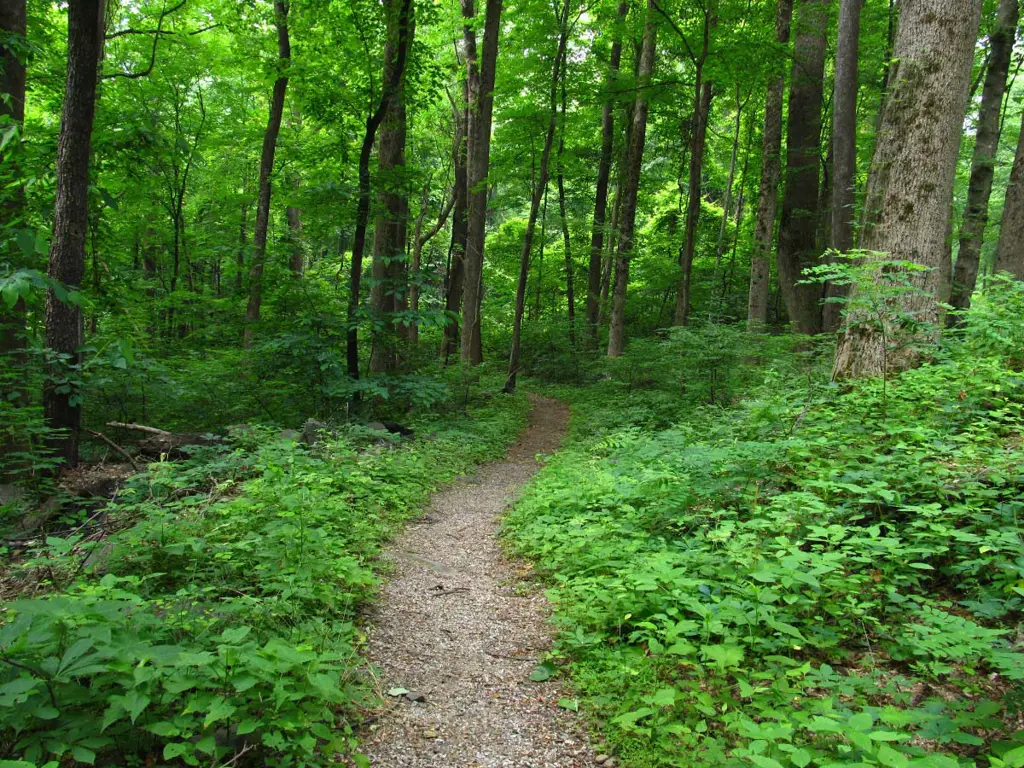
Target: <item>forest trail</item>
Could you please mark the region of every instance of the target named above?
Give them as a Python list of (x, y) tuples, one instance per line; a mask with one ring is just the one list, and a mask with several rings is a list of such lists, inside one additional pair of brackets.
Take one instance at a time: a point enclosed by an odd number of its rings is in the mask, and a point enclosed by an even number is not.
[(504, 556), (498, 543), (499, 517), (509, 501), (539, 468), (535, 455), (557, 449), (565, 433), (569, 407), (553, 400), (533, 396), (529, 424), (503, 461), (486, 465), (475, 475), (436, 495), (427, 514), (413, 525), (392, 545), (387, 556), (395, 561), (395, 570), (374, 610), (370, 630), (370, 658), (382, 671), (381, 690), (408, 689), (410, 695), (386, 696), (391, 705), (363, 746), (374, 768), (584, 768), (594, 761), (578, 716), (557, 706), (563, 693), (558, 682), (532, 682), (529, 677), (552, 642), (548, 606), (542, 594), (523, 584), (514, 564)]

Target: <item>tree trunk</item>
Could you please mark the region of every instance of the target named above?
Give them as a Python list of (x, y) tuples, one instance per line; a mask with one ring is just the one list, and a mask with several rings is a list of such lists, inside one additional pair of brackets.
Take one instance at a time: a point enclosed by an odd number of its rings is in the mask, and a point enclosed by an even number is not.
[(1024, 115), (1022, 115), (1022, 123), (1008, 186), (1006, 191), (996, 255), (996, 270), (1010, 272), (1017, 280), (1024, 280)]
[(398, 54), (399, 37), (405, 28), (405, 46), (411, 45), (415, 35), (415, 21), (411, 18), (406, 22), (399, 17), (400, 0), (385, 0), (387, 27), (382, 82), (395, 82), (396, 86), (380, 127), (378, 150), (379, 185), (377, 214), (375, 218), (372, 268), (371, 309), (375, 319), (370, 365), (371, 373), (385, 373), (397, 371), (401, 366), (400, 339), (394, 317), (404, 308), (408, 281), (408, 266), (405, 256), (409, 211), (405, 169), (405, 152), (407, 136), (407, 119), (404, 72), (395, 76)]
[(824, 71), (827, 30), (827, 0), (802, 0), (798, 15), (790, 89), (788, 113), (786, 184), (783, 197), (777, 258), (780, 289), (791, 321), (798, 333), (817, 334), (822, 330), (821, 300), (823, 295), (821, 284), (797, 285), (803, 278), (802, 271), (818, 263), (816, 235), (819, 197), (819, 174)]
[(742, 123), (742, 114), (744, 103), (741, 99), (741, 93), (739, 83), (736, 87), (736, 112), (731, 153), (725, 195), (723, 203), (723, 213), (715, 250), (715, 280), (716, 284), (722, 273), (722, 261), (726, 247), (725, 239), (732, 203), (732, 198), (739, 148)]
[[(467, 157), (468, 107), (453, 107), (456, 126), (455, 137), (453, 145), (454, 205), (452, 216), (451, 265), (449, 270), (445, 300), (445, 309), (449, 316), (444, 327), (441, 356), (446, 363), (452, 353), (456, 351), (461, 334), (458, 318), (461, 309), (464, 285), (468, 196), (467, 173)], [(463, 82), (463, 103), (468, 105), (468, 81)]]
[(622, 50), (621, 29), (629, 9), (629, 2), (619, 2), (606, 80), (606, 91), (602, 114), (602, 137), (597, 179), (589, 264), (586, 305), (586, 341), (589, 349), (596, 350), (598, 342), (598, 327), (600, 318), (603, 258), (608, 191), (614, 144), (614, 117), (615, 99), (611, 91), (619, 71)]
[[(988, 207), (998, 146), (1001, 108), (1005, 92), (1019, 14), (1018, 0), (1000, 0), (994, 26), (990, 35), (991, 49), (982, 92), (966, 205), (960, 231), (959, 250), (954, 270), (950, 303), (956, 309), (961, 310), (969, 308), (979, 269), (979, 258), (988, 219)], [(956, 316), (951, 314), (950, 319), (955, 320)]]
[(598, 325), (603, 327), (610, 310), (609, 299), (613, 281), (613, 271), (619, 231), (618, 222), (621, 209), (622, 189), (622, 176), (621, 167), (624, 163), (628, 152), (629, 132), (632, 122), (630, 109), (626, 115), (629, 119), (627, 123), (627, 129), (625, 133), (626, 145), (623, 149), (616, 187), (608, 238), (603, 257), (601, 284), (601, 295)]
[(473, 0), (461, 0), (462, 13), (467, 22), (464, 29), (470, 97), (467, 169), (468, 200), (463, 323), (461, 330), (461, 360), (474, 366), (482, 361), (481, 321), (482, 279), (487, 218), (488, 178), (494, 88), (502, 6), (503, 0), (485, 0), (485, 17), (482, 49), (478, 56), (475, 31), (471, 23), (475, 15)]
[[(49, 255), (48, 276), (72, 291), (80, 286), (84, 272), (88, 209), (89, 166), (99, 60), (102, 44), (102, 0), (82, 0), (68, 5), (68, 64), (56, 163), (56, 197), (53, 231)], [(82, 317), (78, 305), (60, 301), (52, 289), (46, 295), (46, 346), (62, 361), (51, 366), (43, 395), (44, 411), (50, 427), (64, 431), (51, 442), (55, 454), (70, 466), (77, 464), (81, 414), (80, 392), (69, 383), (79, 376), (68, 366), (77, 366), (81, 361), (80, 351), (83, 341)]]
[[(402, 80), (407, 62), (413, 0), (401, 0), (398, 12), (398, 35), (394, 67), (389, 71), (390, 76), (382, 84), (381, 98), (375, 111), (367, 117), (358, 166), (358, 199), (352, 247), (349, 302), (347, 309), (346, 358), (347, 373), (352, 380), (359, 380), (358, 326), (364, 250), (370, 207), (370, 159), (377, 131), (389, 109)], [(352, 398), (352, 405), (357, 408), (361, 398), (357, 391)]]
[(688, 323), (691, 306), (690, 289), (692, 265), (695, 254), (696, 239), (703, 199), (702, 190), (704, 149), (713, 93), (712, 82), (703, 80), (704, 61), (707, 55), (711, 22), (710, 17), (705, 12), (704, 33), (704, 47), (696, 68), (694, 100), (694, 124), (691, 136), (687, 206), (683, 245), (679, 253), (679, 265), (682, 273), (677, 286), (673, 325), (683, 326)]
[[(833, 98), (831, 205), (830, 247), (843, 254), (852, 250), (855, 243), (854, 236), (856, 175), (858, 68), (860, 17), (864, 0), (840, 0), (840, 7), (836, 53)], [(841, 320), (841, 304), (829, 302), (824, 305), (822, 312), (823, 331), (837, 331)], [(829, 285), (827, 293), (830, 298), (846, 295), (845, 287)]]
[(547, 188), (549, 162), (558, 118), (558, 85), (563, 74), (568, 33), (568, 19), (571, 0), (565, 0), (559, 19), (559, 37), (556, 55), (554, 60), (549, 102), (549, 119), (540, 161), (539, 176), (533, 190), (521, 254), (508, 374), (504, 388), (505, 393), (514, 392), (520, 364), (521, 348), (521, 334), (534, 232), (542, 198)]
[[(305, 264), (302, 236), (302, 211), (297, 206), (286, 206), (286, 217), (288, 225), (291, 250), (289, 261), (289, 268), (293, 277), (299, 278), (303, 276)], [(302, 118), (297, 106), (293, 105), (291, 119), (289, 123), (291, 128), (301, 128)], [(292, 187), (296, 192), (300, 189), (301, 183), (299, 175), (295, 174), (291, 180)]]
[(253, 246), (249, 277), (249, 295), (245, 318), (244, 346), (248, 348), (252, 344), (254, 329), (259, 320), (262, 300), (262, 281), (266, 251), (271, 199), (271, 177), (273, 170), (277, 139), (280, 129), (288, 80), (287, 72), (290, 64), (290, 46), (287, 23), (287, 6), (285, 0), (275, 0), (274, 6), (278, 43), (278, 76), (274, 83), (269, 118), (263, 141), (260, 166), (258, 194)]
[[(981, 0), (910, 0), (902, 3), (890, 77), (890, 91), (872, 164), (865, 204), (865, 226), (861, 239), (862, 249), (886, 254), (889, 260), (908, 261), (930, 269), (910, 276), (916, 291), (905, 293), (890, 302), (882, 322), (860, 315), (849, 316), (836, 352), (833, 377), (839, 379), (899, 372), (917, 364), (921, 353), (912, 343), (935, 336), (942, 318), (939, 304), (948, 294), (950, 274), (949, 247), (950, 208), (964, 114), (966, 110), (975, 43), (980, 13)], [(911, 328), (902, 327), (899, 317), (912, 314), (916, 322)], [(935, 332), (918, 331), (920, 321), (933, 324)]]
[(625, 315), (629, 265), (633, 245), (637, 200), (645, 141), (648, 110), (648, 93), (655, 62), (657, 25), (655, 19), (655, 0), (647, 0), (641, 56), (637, 76), (637, 92), (635, 100), (627, 161), (623, 170), (624, 175), (619, 223), (618, 248), (615, 261), (612, 306), (609, 332), (608, 357), (618, 357), (623, 353), (625, 345)]
[[(748, 301), (747, 323), (750, 330), (762, 329), (767, 324), (770, 273), (769, 260), (772, 248), (779, 187), (784, 87), (784, 73), (780, 70), (772, 75), (766, 96), (762, 153), (762, 166), (756, 215)], [(776, 19), (776, 43), (779, 49), (787, 48), (789, 42), (793, 0), (778, 0)]]
[(566, 271), (566, 286), (567, 318), (569, 326), (569, 337), (571, 348), (576, 350), (574, 268), (572, 258), (570, 233), (567, 215), (563, 160), (564, 152), (567, 104), (567, 91), (566, 86), (567, 74), (564, 70), (568, 65), (564, 63), (561, 84), (561, 124), (557, 160), (557, 176), (556, 180), (559, 197), (560, 217), (563, 240), (564, 255)]

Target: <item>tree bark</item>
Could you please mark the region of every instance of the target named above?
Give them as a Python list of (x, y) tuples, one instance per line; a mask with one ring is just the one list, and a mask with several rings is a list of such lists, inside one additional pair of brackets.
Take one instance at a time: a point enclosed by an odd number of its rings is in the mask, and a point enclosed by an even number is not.
[[(347, 310), (346, 363), (348, 376), (355, 381), (359, 379), (358, 325), (364, 250), (370, 207), (370, 159), (377, 131), (388, 111), (405, 71), (409, 47), (408, 42), (414, 0), (400, 0), (398, 15), (398, 36), (394, 68), (390, 72), (391, 77), (383, 82), (380, 100), (375, 110), (367, 117), (358, 165), (358, 199), (350, 266), (350, 290)], [(357, 391), (352, 398), (352, 405), (357, 408), (361, 398)]]
[(561, 81), (561, 122), (557, 160), (557, 175), (556, 180), (559, 197), (560, 216), (566, 274), (566, 285), (567, 319), (569, 327), (569, 337), (571, 349), (576, 350), (575, 306), (574, 266), (572, 260), (570, 232), (567, 214), (563, 159), (564, 152), (567, 106), (566, 71), (567, 63), (563, 62), (563, 71)]
[(534, 232), (541, 202), (547, 188), (549, 162), (558, 118), (558, 85), (563, 73), (568, 33), (568, 18), (571, 0), (565, 0), (559, 19), (559, 39), (554, 60), (549, 102), (549, 118), (540, 161), (538, 178), (532, 192), (530, 208), (522, 247), (516, 295), (516, 300), (508, 374), (504, 387), (506, 393), (514, 392), (520, 364), (521, 348), (521, 334)]
[[(303, 276), (305, 264), (302, 236), (302, 210), (295, 206), (286, 206), (286, 217), (288, 225), (291, 250), (289, 261), (289, 268), (293, 277), (299, 278)], [(291, 128), (301, 128), (302, 120), (301, 114), (294, 104), (292, 110), (292, 118), (289, 123)], [(291, 180), (294, 191), (300, 190), (301, 183), (299, 175), (295, 174)]]
[[(860, 242), (864, 250), (886, 254), (886, 259), (911, 262), (929, 269), (911, 276), (915, 290), (892, 301), (881, 324), (861, 315), (849, 316), (837, 348), (833, 376), (837, 379), (886, 374), (907, 369), (919, 363), (921, 352), (913, 342), (925, 341), (937, 334), (942, 315), (939, 303), (948, 296), (950, 273), (949, 229), (952, 194), (964, 114), (966, 109), (981, 0), (906, 0), (901, 5), (887, 104), (880, 126), (880, 137), (874, 153), (865, 204), (865, 225)], [(912, 314), (916, 322), (932, 323), (933, 333), (902, 326), (898, 316)]]
[(602, 274), (608, 191), (614, 144), (614, 120), (615, 100), (611, 92), (620, 68), (622, 46), (621, 29), (629, 9), (629, 2), (619, 2), (606, 79), (606, 91), (602, 114), (601, 149), (598, 168), (588, 274), (586, 306), (586, 342), (589, 349), (597, 350), (601, 302)]
[(271, 202), (271, 178), (273, 171), (277, 139), (280, 129), (288, 80), (287, 72), (290, 65), (290, 45), (287, 22), (288, 7), (285, 0), (275, 0), (274, 7), (279, 52), (278, 75), (274, 84), (268, 122), (263, 141), (260, 166), (258, 194), (253, 246), (249, 277), (249, 295), (245, 318), (244, 347), (252, 345), (254, 329), (259, 320), (263, 293), (263, 276)]
[(1024, 280), (1024, 115), (1022, 115), (1022, 123), (1008, 186), (1006, 191), (996, 255), (996, 270), (1010, 272), (1017, 280)]
[[(830, 247), (843, 254), (854, 248), (855, 192), (857, 137), (857, 111), (860, 17), (864, 0), (840, 0), (840, 9), (835, 64), (833, 107)], [(835, 331), (840, 323), (840, 304), (830, 301), (823, 306), (823, 331)], [(830, 286), (827, 293), (832, 298), (846, 294), (841, 286)]]
[[(755, 225), (748, 300), (747, 325), (750, 330), (762, 329), (767, 324), (770, 267), (769, 260), (772, 248), (779, 187), (784, 87), (784, 74), (781, 68), (771, 76), (766, 97), (762, 152), (762, 165)], [(788, 47), (793, 6), (793, 0), (778, 0), (775, 31), (776, 45), (781, 49)]]
[(679, 265), (682, 273), (677, 286), (673, 325), (684, 326), (688, 323), (691, 307), (690, 289), (692, 266), (695, 253), (696, 239), (703, 199), (702, 190), (704, 149), (713, 93), (712, 82), (703, 80), (704, 59), (707, 55), (711, 21), (705, 12), (704, 37), (704, 50), (696, 68), (694, 128), (691, 135), (687, 206), (683, 245), (679, 253)]
[(402, 21), (398, 12), (400, 0), (385, 0), (387, 26), (382, 81), (397, 83), (382, 121), (378, 146), (378, 210), (375, 218), (372, 268), (371, 309), (375, 319), (370, 365), (371, 373), (385, 373), (397, 371), (401, 366), (400, 338), (395, 321), (396, 314), (405, 309), (408, 286), (408, 266), (405, 255), (409, 212), (408, 193), (405, 170), (405, 152), (407, 136), (407, 119), (404, 72), (396, 73), (399, 39), (402, 32), (401, 24), (405, 25), (406, 47), (411, 45), (415, 35), (415, 20)]
[[(48, 276), (73, 291), (81, 285), (85, 265), (85, 246), (88, 223), (88, 193), (92, 130), (94, 120), (99, 59), (102, 46), (102, 20), (103, 0), (83, 0), (68, 4), (68, 64), (56, 163), (56, 196), (53, 233), (49, 255)], [(81, 418), (81, 392), (71, 383), (78, 375), (68, 367), (80, 365), (83, 339), (82, 317), (78, 305), (60, 301), (52, 289), (46, 295), (46, 346), (59, 361), (51, 364), (43, 395), (44, 411), (50, 427), (64, 431), (52, 440), (53, 452), (69, 466), (77, 465)]]
[[(494, 89), (500, 22), (503, 0), (485, 0), (485, 17), (482, 47), (478, 55), (475, 32), (470, 22), (464, 28), (470, 97), (467, 169), (468, 201), (463, 323), (461, 330), (461, 360), (474, 366), (482, 361), (481, 321), (482, 279), (487, 218), (488, 178)], [(468, 23), (475, 15), (473, 0), (461, 0), (462, 13)]]
[(817, 334), (822, 330), (822, 288), (819, 284), (797, 285), (803, 278), (802, 271), (818, 263), (816, 235), (819, 197), (819, 175), (824, 71), (827, 30), (827, 0), (802, 0), (798, 15), (790, 89), (787, 132), (787, 170), (780, 225), (777, 259), (780, 289), (791, 321), (798, 333)]
[[(453, 149), (454, 205), (452, 215), (451, 265), (449, 270), (445, 300), (445, 310), (450, 315), (444, 327), (441, 356), (446, 363), (452, 353), (456, 351), (461, 336), (458, 318), (461, 309), (464, 285), (465, 263), (464, 259), (467, 241), (467, 208), (468, 204), (467, 157), (468, 107), (453, 106), (456, 128)], [(468, 104), (468, 80), (463, 82), (463, 104)]]
[(641, 56), (637, 76), (637, 94), (635, 100), (627, 161), (623, 170), (623, 181), (617, 253), (614, 270), (614, 282), (607, 354), (611, 357), (621, 356), (625, 346), (625, 316), (629, 263), (633, 246), (637, 200), (645, 141), (648, 110), (648, 93), (655, 62), (657, 25), (655, 19), (655, 0), (647, 0)]
[[(993, 29), (990, 35), (990, 56), (983, 87), (965, 209), (960, 231), (959, 248), (954, 270), (950, 303), (954, 309), (961, 310), (969, 308), (979, 269), (980, 252), (988, 219), (988, 210), (999, 138), (1000, 116), (1019, 15), (1018, 0), (1000, 0)], [(957, 315), (951, 315), (949, 320), (956, 321)]]

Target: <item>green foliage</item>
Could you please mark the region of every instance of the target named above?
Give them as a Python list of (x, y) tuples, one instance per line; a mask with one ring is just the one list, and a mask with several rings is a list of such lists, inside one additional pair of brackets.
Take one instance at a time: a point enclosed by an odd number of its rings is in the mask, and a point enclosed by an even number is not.
[[(816, 766), (1005, 766), (1021, 760), (1017, 723), (1023, 702), (1024, 660), (1017, 633), (1024, 605), (1024, 573), (1019, 534), (1024, 382), (1016, 372), (1022, 324), (1017, 286), (981, 301), (960, 338), (931, 353), (936, 362), (890, 380), (831, 386), (812, 352), (785, 351), (771, 338), (754, 337), (744, 344), (719, 327), (683, 332), (668, 341), (638, 345), (609, 367), (607, 382), (574, 394), (573, 444), (548, 465), (508, 518), (509, 541), (547, 574), (561, 632), (556, 652), (626, 765), (646, 768), (703, 765), (779, 768)], [(751, 357), (750, 346), (773, 346), (762, 362)], [(637, 386), (647, 365), (657, 370), (646, 387)], [(888, 410), (878, 407), (887, 385)]]
[(219, 763), (248, 748), (272, 766), (320, 766), (354, 750), (352, 725), (372, 695), (358, 653), (364, 638), (356, 622), (359, 607), (376, 592), (379, 545), (420, 508), (430, 491), (468, 466), (501, 452), (524, 422), (526, 401), (502, 398), (483, 408), (475, 404), (461, 421), (431, 415), (412, 424), (426, 438), (379, 443), (360, 427), (350, 427), (311, 450), (261, 427), (238, 430), (234, 448), (198, 448), (187, 462), (155, 464), (128, 484), (102, 511), (123, 530), (99, 543), (86, 543), (82, 533), (47, 539), (46, 546), (12, 569), (28, 581), (42, 578), (51, 595), (7, 603), (0, 640), (0, 758), (37, 764), (154, 759), (195, 765)]

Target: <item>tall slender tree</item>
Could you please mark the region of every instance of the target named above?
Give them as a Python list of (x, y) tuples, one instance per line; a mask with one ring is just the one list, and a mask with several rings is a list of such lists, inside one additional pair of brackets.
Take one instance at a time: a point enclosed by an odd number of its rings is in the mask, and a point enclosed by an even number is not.
[(547, 188), (550, 157), (557, 125), (558, 109), (558, 89), (563, 73), (568, 35), (568, 19), (571, 0), (564, 0), (558, 19), (559, 38), (553, 63), (548, 108), (548, 119), (537, 177), (532, 191), (531, 202), (523, 241), (517, 286), (512, 338), (508, 373), (504, 389), (505, 393), (512, 393), (515, 389), (521, 354), (521, 332), (534, 234), (541, 203)]
[[(371, 196), (370, 161), (378, 129), (387, 113), (399, 87), (407, 65), (411, 19), (413, 11), (413, 0), (399, 0), (397, 23), (398, 34), (394, 68), (389, 71), (390, 76), (382, 83), (379, 103), (367, 117), (358, 162), (358, 192), (357, 207), (350, 264), (350, 286), (347, 310), (346, 353), (346, 367), (348, 376), (355, 381), (360, 378), (358, 327), (361, 298), (361, 285), (367, 226), (369, 220)], [(352, 398), (353, 405), (358, 406), (359, 400), (358, 391)]]
[(801, 0), (798, 9), (788, 113), (786, 182), (783, 196), (777, 256), (780, 289), (791, 321), (798, 332), (812, 334), (820, 332), (822, 327), (821, 288), (818, 284), (801, 284), (803, 270), (815, 264), (818, 256), (816, 232), (818, 220), (820, 153), (824, 71), (827, 31), (827, 0)]
[[(855, 191), (857, 141), (857, 109), (860, 18), (864, 0), (840, 0), (840, 7), (835, 62), (832, 117), (831, 229), (828, 246), (840, 252), (848, 252), (854, 247)], [(836, 302), (829, 302), (823, 307), (822, 318), (823, 331), (837, 330), (840, 320), (840, 305)], [(829, 288), (829, 296), (837, 297), (843, 291), (837, 286)]]
[[(770, 77), (766, 96), (762, 148), (762, 165), (756, 214), (748, 300), (747, 324), (750, 329), (760, 329), (767, 323), (770, 265), (778, 198), (782, 130), (783, 126), (784, 72), (780, 66)], [(775, 41), (778, 49), (784, 49), (789, 44), (793, 0), (778, 0), (775, 24)]]
[(615, 100), (612, 91), (620, 66), (622, 47), (622, 28), (629, 10), (629, 3), (623, 1), (618, 4), (616, 20), (613, 30), (612, 43), (605, 79), (605, 91), (602, 112), (601, 149), (599, 158), (589, 260), (586, 305), (586, 334), (587, 344), (590, 349), (597, 349), (598, 331), (601, 302), (602, 272), (605, 240), (605, 222), (607, 210), (608, 192), (614, 145), (614, 124)]
[[(901, 4), (886, 110), (881, 119), (879, 139), (875, 149), (865, 200), (865, 226), (861, 236), (862, 249), (885, 254), (889, 260), (908, 261), (929, 269), (909, 276), (916, 291), (904, 292), (880, 324), (875, 317), (849, 315), (837, 348), (833, 376), (839, 379), (892, 373), (917, 365), (921, 355), (913, 341), (921, 335), (920, 323), (930, 323), (937, 329), (942, 318), (940, 304), (948, 295), (951, 266), (949, 245), (950, 211), (963, 117), (967, 106), (975, 41), (979, 24), (981, 0), (910, 0)], [(900, 318), (912, 315), (915, 321), (908, 328)]]
[(441, 356), (446, 363), (451, 354), (457, 350), (461, 335), (458, 316), (462, 306), (464, 284), (468, 202), (467, 136), (469, 119), (468, 110), (468, 79), (463, 79), (463, 104), (452, 103), (455, 130), (452, 148), (452, 153), (454, 184), (450, 254), (445, 297), (445, 310), (448, 316), (444, 327)]
[(633, 247), (637, 201), (646, 135), (647, 119), (649, 107), (649, 90), (655, 63), (657, 28), (655, 0), (648, 0), (646, 9), (641, 53), (637, 73), (636, 93), (629, 136), (628, 152), (622, 173), (623, 179), (618, 226), (618, 240), (614, 268), (614, 283), (612, 291), (612, 306), (609, 331), (608, 357), (617, 357), (623, 354), (625, 344), (625, 312), (630, 260)]
[[(1000, 118), (1019, 15), (1019, 0), (1000, 0), (990, 36), (990, 50), (978, 117), (966, 205), (960, 230), (959, 249), (954, 270), (950, 303), (956, 310), (969, 308), (979, 269), (980, 253), (987, 221), (1000, 129)], [(949, 320), (955, 320), (957, 316), (952, 314)]]
[(287, 17), (289, 4), (284, 0), (275, 0), (274, 7), (275, 24), (278, 41), (278, 73), (274, 83), (267, 126), (264, 135), (260, 163), (256, 218), (254, 230), (253, 250), (249, 275), (249, 294), (246, 312), (246, 328), (244, 332), (244, 343), (246, 347), (252, 345), (254, 329), (259, 320), (263, 295), (263, 277), (270, 213), (272, 185), (271, 178), (273, 173), (277, 141), (282, 121), (291, 55)]
[[(375, 318), (370, 368), (374, 373), (391, 372), (399, 368), (399, 337), (395, 323), (395, 315), (407, 305), (408, 267), (405, 256), (409, 211), (405, 153), (407, 134), (407, 116), (405, 92), (405, 71), (396, 73), (401, 20), (400, 15), (401, 0), (385, 0), (387, 23), (382, 82), (395, 82), (396, 86), (380, 127), (378, 145), (378, 204), (374, 227), (371, 298), (371, 310)], [(411, 15), (407, 21), (404, 45), (411, 46), (415, 36), (415, 18)]]
[(461, 0), (463, 15), (467, 21), (464, 30), (470, 98), (467, 170), (468, 202), (463, 321), (461, 331), (461, 358), (464, 363), (477, 364), (483, 360), (480, 323), (485, 239), (487, 219), (488, 181), (493, 103), (493, 92), (496, 72), (502, 0), (486, 0), (483, 41), (478, 55), (475, 31), (471, 23), (475, 15), (473, 0)]
[[(92, 131), (94, 121), (99, 61), (102, 48), (104, 0), (79, 0), (68, 5), (68, 64), (56, 163), (56, 195), (53, 232), (49, 254), (48, 277), (69, 289), (78, 289), (84, 276), (86, 236), (88, 225), (88, 194)], [(50, 426), (62, 431), (53, 441), (54, 452), (70, 466), (77, 465), (82, 415), (80, 394), (71, 384), (77, 377), (72, 370), (81, 362), (80, 348), (83, 342), (82, 316), (78, 304), (59, 298), (52, 288), (46, 295), (46, 344), (52, 357), (43, 396), (45, 414)]]

